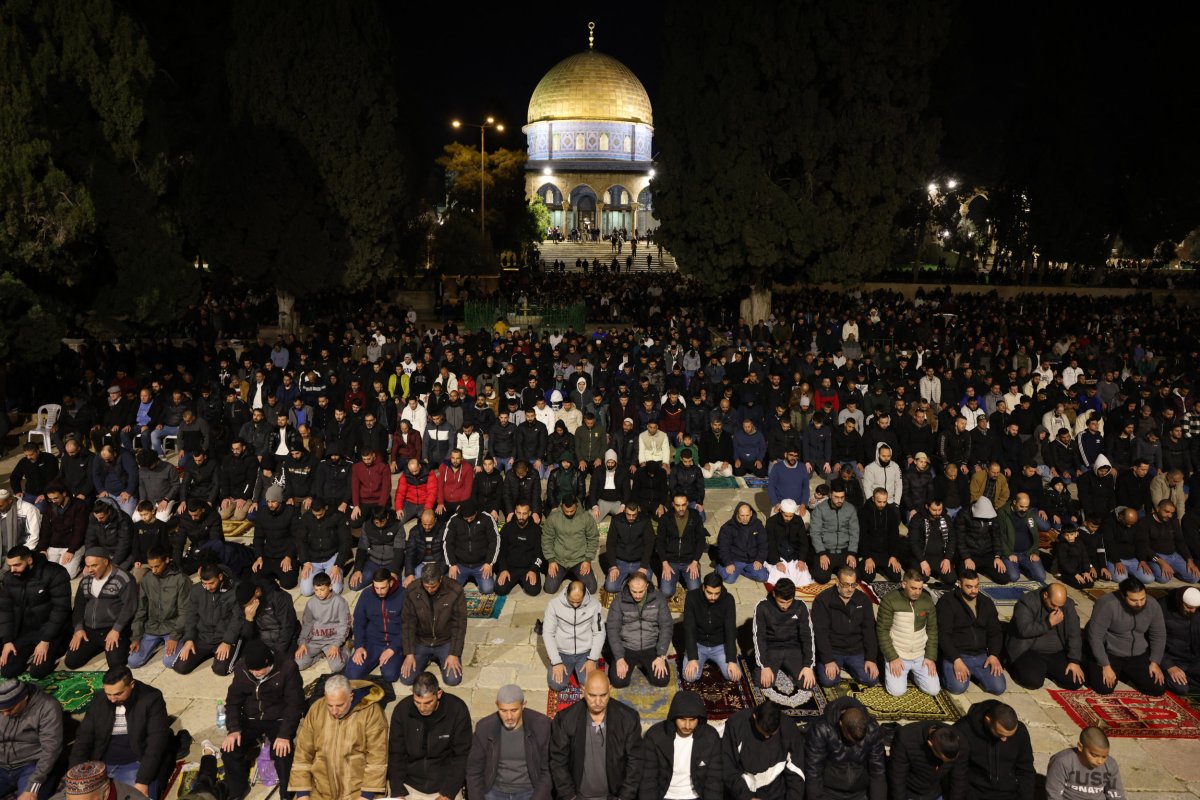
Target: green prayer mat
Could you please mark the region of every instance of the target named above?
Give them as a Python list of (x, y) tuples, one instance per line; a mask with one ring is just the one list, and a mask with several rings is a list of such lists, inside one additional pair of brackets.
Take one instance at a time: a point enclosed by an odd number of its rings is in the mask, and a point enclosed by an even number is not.
[(35, 684), (57, 700), (67, 713), (75, 713), (83, 711), (97, 692), (101, 690), (103, 673), (99, 671), (57, 671), (42, 679), (36, 681), (27, 673), (21, 676), (21, 680)]

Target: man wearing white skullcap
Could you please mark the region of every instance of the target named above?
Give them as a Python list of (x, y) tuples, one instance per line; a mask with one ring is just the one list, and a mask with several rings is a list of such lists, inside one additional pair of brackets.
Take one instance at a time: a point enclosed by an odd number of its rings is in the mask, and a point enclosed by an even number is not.
[(1182, 587), (1173, 590), (1160, 600), (1167, 634), (1167, 641), (1162, 666), (1168, 689), (1181, 697), (1190, 690), (1194, 692), (1200, 689), (1200, 612), (1200, 589), (1193, 587)]

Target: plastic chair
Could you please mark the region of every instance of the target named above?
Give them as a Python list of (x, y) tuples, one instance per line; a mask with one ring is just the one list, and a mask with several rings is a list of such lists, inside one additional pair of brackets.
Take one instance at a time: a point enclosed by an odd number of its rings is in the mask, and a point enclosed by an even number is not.
[(49, 404), (40, 406), (34, 418), (35, 427), (27, 432), (27, 441), (31, 441), (35, 435), (40, 436), (43, 450), (47, 453), (51, 453), (51, 430), (56, 424), (62, 410), (62, 406), (57, 404)]

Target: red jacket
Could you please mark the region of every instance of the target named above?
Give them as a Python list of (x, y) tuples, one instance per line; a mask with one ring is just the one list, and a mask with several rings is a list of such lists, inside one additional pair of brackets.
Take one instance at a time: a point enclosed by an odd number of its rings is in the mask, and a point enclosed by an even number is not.
[(439, 493), (438, 488), (439, 483), (436, 474), (429, 471), (428, 466), (422, 466), (421, 470), (415, 477), (405, 468), (401, 473), (395, 497), (395, 507), (397, 511), (402, 511), (406, 503), (412, 503), (420, 505), (427, 509), (433, 509)]
[(369, 468), (361, 461), (354, 464), (351, 471), (352, 501), (354, 506), (386, 506), (391, 487), (391, 472), (388, 463), (378, 456)]
[(456, 473), (447, 463), (439, 466), (437, 474), (438, 484), (437, 498), (439, 504), (450, 503), (460, 503), (468, 499), (472, 496), (474, 469), (464, 462)]

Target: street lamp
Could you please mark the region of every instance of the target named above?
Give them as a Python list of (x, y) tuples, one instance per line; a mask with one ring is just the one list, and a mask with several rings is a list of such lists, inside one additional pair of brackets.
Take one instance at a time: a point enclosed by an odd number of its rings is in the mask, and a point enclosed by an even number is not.
[(504, 132), (504, 125), (495, 121), (494, 117), (488, 116), (483, 123), (464, 123), (457, 119), (450, 122), (453, 128), (458, 129), (464, 126), (478, 128), (480, 132), (480, 220), (481, 238), (485, 233), (485, 189), (486, 167), (485, 132), (487, 128), (493, 128), (498, 132)]

